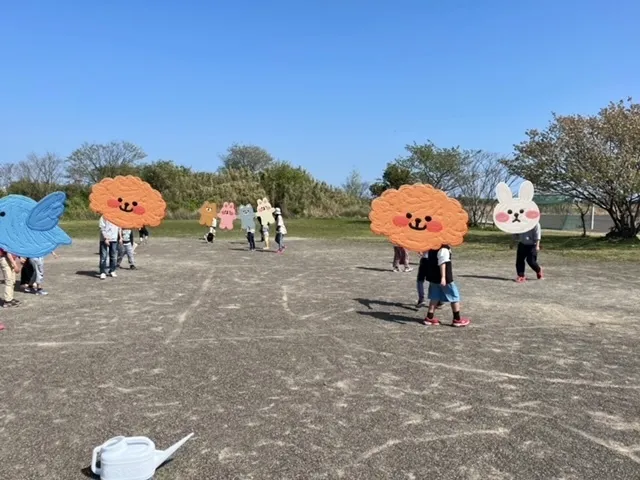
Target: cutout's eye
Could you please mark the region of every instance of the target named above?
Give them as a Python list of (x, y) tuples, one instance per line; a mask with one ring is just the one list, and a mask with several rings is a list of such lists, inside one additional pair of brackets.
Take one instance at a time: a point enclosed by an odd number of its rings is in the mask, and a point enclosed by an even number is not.
[(513, 212), (510, 208), (507, 212), (508, 214), (512, 214)]
[(134, 201), (133, 203), (132, 201), (132, 206), (136, 207), (138, 204), (138, 203)]
[(411, 213), (407, 213), (406, 216), (407, 219), (411, 219), (412, 218), (412, 214)]
[(4, 211), (0, 211), (0, 217), (4, 217), (6, 214)]
[(432, 221), (432, 217), (428, 216), (426, 216), (425, 219), (425, 221), (429, 222)]
[(119, 198), (117, 199), (120, 204), (123, 200), (122, 198), (121, 198)]
[(525, 212), (524, 208), (523, 210), (522, 208), (519, 213), (522, 214)]

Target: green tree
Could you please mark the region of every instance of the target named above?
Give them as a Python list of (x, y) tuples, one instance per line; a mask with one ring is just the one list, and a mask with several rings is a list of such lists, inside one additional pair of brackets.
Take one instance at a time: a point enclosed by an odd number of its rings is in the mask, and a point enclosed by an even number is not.
[(410, 170), (403, 166), (399, 165), (395, 162), (387, 164), (381, 179), (374, 183), (369, 187), (370, 193), (374, 196), (380, 196), (386, 189), (397, 189), (406, 184), (410, 184), (416, 182)]
[(258, 173), (263, 171), (274, 163), (274, 159), (264, 148), (254, 145), (244, 145), (235, 143), (228, 148), (227, 153), (220, 157), (223, 164), (223, 169), (236, 170), (247, 170), (253, 173)]
[(430, 185), (447, 193), (451, 194), (458, 190), (461, 183), (462, 176), (464, 175), (466, 156), (458, 147), (450, 148), (441, 148), (429, 141), (424, 144), (414, 143), (405, 147), (408, 155), (395, 160), (398, 165), (410, 171), (414, 181)]
[(139, 162), (145, 159), (147, 155), (140, 147), (132, 143), (124, 141), (118, 142), (113, 141), (107, 144), (93, 144), (85, 143), (67, 158), (67, 173), (72, 182), (91, 185), (106, 177), (111, 177), (136, 173)]
[(634, 238), (640, 231), (640, 105), (629, 100), (611, 103), (594, 116), (571, 115), (567, 116), (554, 115), (546, 131), (530, 130), (526, 132), (528, 139), (515, 146), (516, 154), (514, 158), (503, 162), (512, 173), (532, 181), (538, 189), (551, 193), (569, 196), (578, 201), (598, 206), (609, 214), (614, 224), (608, 237)]

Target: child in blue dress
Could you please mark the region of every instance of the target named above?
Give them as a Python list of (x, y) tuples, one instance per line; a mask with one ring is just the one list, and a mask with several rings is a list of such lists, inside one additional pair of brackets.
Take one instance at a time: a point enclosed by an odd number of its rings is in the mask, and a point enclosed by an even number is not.
[(460, 295), (458, 289), (453, 280), (453, 273), (451, 257), (451, 248), (447, 245), (442, 245), (440, 249), (436, 250), (430, 250), (425, 259), (423, 256), (426, 278), (429, 282), (428, 299), (429, 297), (429, 306), (427, 316), (423, 322), (425, 325), (434, 326), (440, 325), (439, 320), (435, 316), (435, 311), (440, 303), (450, 303), (452, 308), (453, 318), (452, 326), (457, 327), (463, 327), (469, 325), (470, 319), (460, 317)]

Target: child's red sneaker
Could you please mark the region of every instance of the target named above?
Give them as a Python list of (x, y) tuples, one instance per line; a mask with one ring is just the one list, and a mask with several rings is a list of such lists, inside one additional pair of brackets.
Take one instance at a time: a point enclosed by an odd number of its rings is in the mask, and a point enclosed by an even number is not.
[(430, 318), (426, 318), (423, 320), (423, 324), (427, 326), (437, 326), (441, 324), (437, 318), (428, 319)]
[(460, 318), (460, 320), (454, 320), (452, 324), (453, 327), (464, 327), (470, 324), (470, 319), (466, 318)]
[(543, 280), (544, 278), (543, 270), (541, 268), (540, 270), (537, 274), (538, 281), (539, 280)]
[(1, 322), (0, 325), (0, 331), (5, 329), (5, 327)]
[(517, 283), (525, 283), (526, 281), (526, 277), (517, 277), (516, 282)]

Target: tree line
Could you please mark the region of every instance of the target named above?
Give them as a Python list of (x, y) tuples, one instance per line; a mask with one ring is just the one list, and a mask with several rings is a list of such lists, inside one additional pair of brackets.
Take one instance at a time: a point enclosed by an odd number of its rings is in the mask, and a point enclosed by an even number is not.
[(255, 203), (256, 199), (266, 196), (287, 215), (319, 217), (346, 216), (354, 217), (367, 215), (370, 206), (367, 198), (317, 180), (304, 169), (273, 158), (266, 150), (258, 146), (233, 144), (221, 158), (221, 166), (216, 172), (202, 172), (165, 160), (146, 162), (147, 155), (140, 146), (124, 141), (116, 141), (105, 144), (83, 144), (65, 158), (49, 152), (42, 155), (30, 154), (23, 161), (3, 164), (0, 168), (0, 186), (5, 194), (21, 194), (37, 200), (54, 191), (64, 191), (68, 197), (65, 219), (95, 218), (88, 206), (91, 186), (106, 177), (121, 175), (137, 175), (161, 192), (167, 204), (169, 218), (193, 218), (204, 201), (222, 202), (231, 201), (237, 204)]
[(84, 144), (64, 158), (52, 153), (30, 154), (21, 162), (0, 165), (0, 187), (5, 194), (22, 194), (38, 200), (52, 191), (61, 190), (68, 194), (67, 218), (94, 218), (88, 207), (89, 187), (103, 178), (131, 174), (139, 176), (161, 192), (167, 203), (170, 218), (192, 218), (203, 201), (249, 203), (265, 195), (288, 216), (332, 217), (336, 216), (363, 217), (368, 214), (370, 200), (390, 188), (417, 182), (430, 184), (459, 199), (469, 214), (471, 227), (490, 223), (497, 183), (522, 178), (532, 181), (540, 193), (566, 198), (581, 215), (584, 224), (589, 208), (596, 207), (611, 216), (614, 226), (608, 236), (615, 238), (635, 238), (640, 232), (640, 105), (629, 100), (613, 102), (592, 116), (553, 114), (547, 129), (525, 131), (527, 139), (514, 146), (514, 153), (508, 156), (457, 147), (439, 147), (432, 142), (407, 144), (403, 155), (388, 163), (380, 178), (372, 184), (365, 182), (357, 171), (352, 172), (340, 189), (317, 180), (303, 168), (273, 158), (269, 152), (259, 146), (232, 144), (221, 158), (221, 167), (215, 172), (200, 172), (167, 160), (146, 162), (147, 155), (140, 146), (124, 141), (101, 144)]

